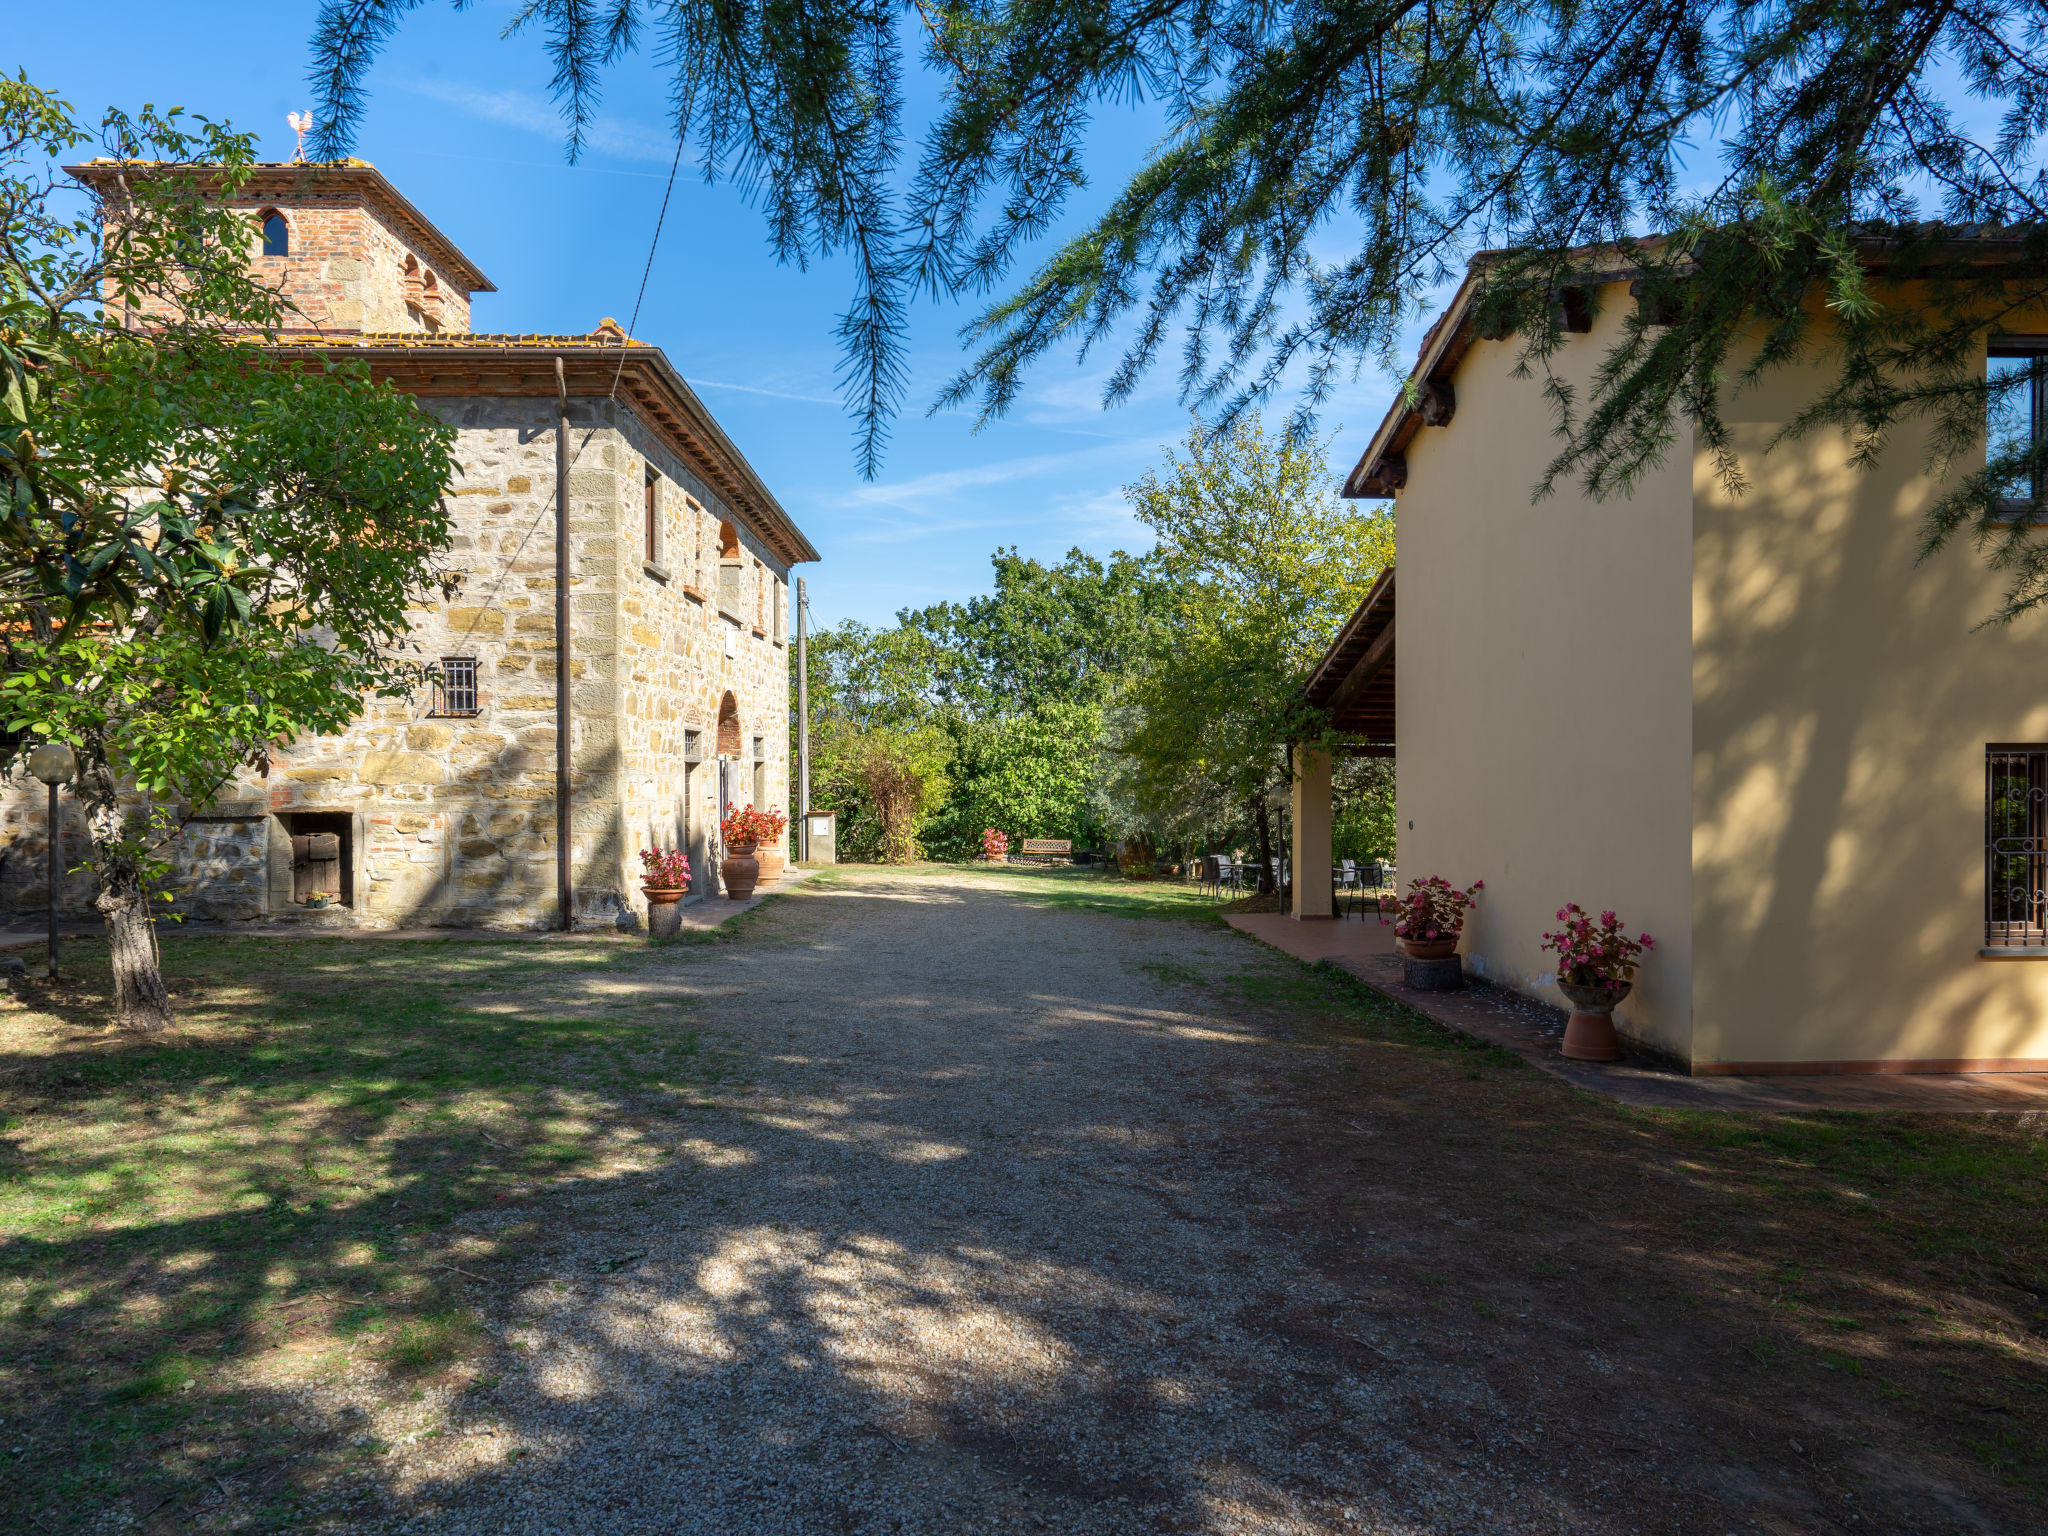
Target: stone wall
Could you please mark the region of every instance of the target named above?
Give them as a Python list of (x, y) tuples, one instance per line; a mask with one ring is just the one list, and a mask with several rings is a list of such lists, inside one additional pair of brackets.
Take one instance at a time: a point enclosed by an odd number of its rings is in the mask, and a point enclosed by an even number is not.
[[(287, 322), (287, 329), (381, 333), (467, 333), (470, 328), (470, 295), (410, 241), (369, 199), (329, 193), (317, 202), (237, 200), (232, 206), (250, 216), (251, 264), (257, 275), (275, 283), (300, 312)], [(290, 232), (288, 256), (263, 256), (260, 226), (263, 216), (272, 210), (282, 214)], [(167, 307), (153, 299), (143, 306), (145, 312), (161, 312)]]
[[(477, 713), (450, 717), (432, 684), (401, 700), (372, 700), (351, 730), (278, 748), (268, 776), (241, 775), (172, 845), (181, 912), (230, 921), (264, 918), (383, 927), (437, 925), (543, 929), (555, 921), (554, 404), (543, 397), (422, 401), (458, 428), (461, 471), (449, 494), (454, 536), (444, 564), (459, 583), (452, 598), (416, 609), (413, 641), (423, 665), (460, 655), (477, 660)], [(769, 801), (787, 805), (787, 657), (772, 608), (787, 570), (627, 408), (602, 401), (571, 402), (572, 797), (571, 866), (579, 927), (644, 921), (638, 849), (654, 844), (689, 846), (705, 894), (715, 831), (716, 728), (722, 699), (734, 695), (744, 755), (733, 798), (753, 800), (752, 742), (759, 737)], [(17, 912), (42, 910), (42, 787), (29, 781), (0, 794), (0, 905)], [(351, 907), (318, 916), (292, 904), (290, 836), (311, 817), (348, 831)], [(677, 567), (715, 545), (721, 520), (740, 532), (746, 605), (760, 601), (762, 630), (724, 618)], [(649, 458), (660, 476), (660, 561), (644, 559), (643, 491)], [(68, 887), (76, 911), (91, 894), (83, 876)]]
[[(625, 835), (622, 874), (634, 912), (644, 921), (638, 850), (653, 846), (685, 847), (693, 864), (695, 894), (717, 891), (718, 722), (728, 692), (739, 715), (740, 759), (727, 768), (733, 799), (742, 805), (755, 801), (755, 740), (759, 739), (766, 803), (787, 811), (789, 658), (772, 608), (787, 581), (787, 569), (693, 472), (635, 418), (623, 412), (623, 493), (640, 496), (643, 517), (621, 540), (618, 554), (620, 811)], [(722, 524), (739, 540), (738, 612), (729, 616), (715, 594)], [(646, 471), (655, 471), (658, 514), (656, 546), (649, 559), (644, 522)]]

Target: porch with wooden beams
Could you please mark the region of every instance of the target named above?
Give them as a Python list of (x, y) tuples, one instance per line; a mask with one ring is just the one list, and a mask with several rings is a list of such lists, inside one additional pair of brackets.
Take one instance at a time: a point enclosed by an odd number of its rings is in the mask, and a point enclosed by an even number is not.
[[(1389, 565), (1337, 634), (1303, 690), (1308, 704), (1328, 711), (1334, 728), (1355, 740), (1336, 749), (1345, 755), (1391, 757), (1395, 754), (1395, 568)], [(1292, 767), (1294, 837), (1292, 842), (1293, 916), (1303, 920), (1331, 919), (1337, 915), (1330, 881), (1332, 816), (1331, 755), (1319, 749), (1296, 747)]]

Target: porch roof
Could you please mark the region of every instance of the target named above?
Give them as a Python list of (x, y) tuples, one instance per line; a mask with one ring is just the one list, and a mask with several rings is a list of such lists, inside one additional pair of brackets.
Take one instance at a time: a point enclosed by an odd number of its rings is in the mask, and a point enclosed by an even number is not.
[(1356, 610), (1338, 632), (1305, 687), (1308, 703), (1330, 711), (1335, 728), (1365, 739), (1373, 748), (1391, 750), (1395, 743), (1395, 567), (1387, 566)]

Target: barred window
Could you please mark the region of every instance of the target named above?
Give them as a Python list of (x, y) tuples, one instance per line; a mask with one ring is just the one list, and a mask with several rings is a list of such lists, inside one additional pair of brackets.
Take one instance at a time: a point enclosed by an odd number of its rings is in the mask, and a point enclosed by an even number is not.
[(1992, 745), (1986, 749), (1986, 946), (1998, 948), (2048, 947), (2048, 745)]
[(435, 714), (449, 716), (471, 716), (478, 713), (477, 659), (473, 657), (442, 657), (440, 665), (441, 673), (438, 688), (438, 702)]

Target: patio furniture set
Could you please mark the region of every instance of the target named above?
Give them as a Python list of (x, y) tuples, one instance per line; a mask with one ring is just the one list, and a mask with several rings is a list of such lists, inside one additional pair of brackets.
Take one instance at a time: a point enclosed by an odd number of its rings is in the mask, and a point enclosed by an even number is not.
[[(1362, 914), (1369, 903), (1376, 915), (1382, 909), (1381, 902), (1395, 890), (1396, 874), (1393, 863), (1383, 860), (1357, 861), (1346, 859), (1333, 864), (1331, 875), (1336, 909), (1345, 916)], [(1219, 896), (1240, 896), (1256, 884), (1257, 861), (1212, 855), (1189, 865), (1189, 876), (1199, 888)], [(1270, 861), (1274, 883), (1284, 894), (1291, 882), (1290, 862), (1276, 857)]]

